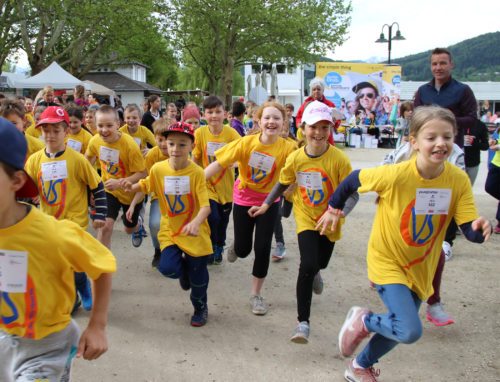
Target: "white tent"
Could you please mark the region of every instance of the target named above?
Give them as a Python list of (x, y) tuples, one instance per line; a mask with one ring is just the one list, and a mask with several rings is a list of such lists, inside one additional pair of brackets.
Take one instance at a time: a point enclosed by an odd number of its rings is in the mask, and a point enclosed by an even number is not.
[(83, 81), (85, 88), (91, 92), (99, 95), (103, 95), (116, 96), (116, 95), (115, 91), (93, 81), (88, 80), (84, 80), (86, 81)]
[(88, 88), (83, 82), (66, 71), (60, 66), (56, 62), (52, 62), (48, 67), (36, 75), (20, 81), (15, 81), (15, 87), (20, 88), (39, 89), (49, 85), (56, 89), (69, 89), (79, 84), (81, 84)]

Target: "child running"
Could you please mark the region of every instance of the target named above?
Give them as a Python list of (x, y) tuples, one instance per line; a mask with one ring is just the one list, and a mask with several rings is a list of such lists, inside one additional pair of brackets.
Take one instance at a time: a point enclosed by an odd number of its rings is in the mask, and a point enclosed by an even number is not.
[(295, 149), (295, 144), (280, 137), (286, 113), (283, 106), (275, 102), (266, 102), (261, 106), (256, 115), (259, 120), (261, 132), (257, 134), (243, 137), (228, 144), (215, 152), (215, 160), (205, 170), (205, 177), (209, 179), (227, 169), (237, 162), (239, 167), (239, 176), (233, 187), (234, 208), (233, 212), (234, 230), (234, 246), (228, 249), (227, 260), (232, 263), (238, 258), (245, 258), (251, 253), (253, 244), (255, 255), (250, 301), (253, 313), (257, 315), (265, 315), (269, 309), (261, 294), (261, 290), (268, 272), (274, 224), (278, 213), (279, 204), (276, 200), (263, 215), (256, 217), (249, 216), (249, 209), (253, 206), (260, 206), (264, 201), (278, 179), (280, 170), (284, 166), (286, 159)]
[[(254, 217), (265, 213), (276, 198), (280, 196), (289, 186), (297, 182), (297, 186), (293, 194), (294, 215), (296, 220), (300, 258), (300, 264), (296, 288), (298, 315), (298, 323), (291, 340), (296, 343), (304, 344), (308, 343), (310, 328), (310, 316), (312, 293), (321, 294), (323, 287), (320, 270), (327, 267), (334, 248), (335, 242), (341, 238), (340, 223), (336, 230), (326, 231), (326, 236), (321, 236), (320, 232), (316, 229), (317, 221), (328, 207), (328, 200), (338, 186), (351, 172), (351, 165), (347, 156), (328, 142), (330, 131), (334, 123), (331, 108), (319, 101), (313, 101), (307, 105), (302, 118), (303, 123), (300, 127), (306, 140), (306, 145), (292, 153), (287, 159), (285, 166), (281, 171), (279, 182), (275, 186), (264, 202), (261, 207), (251, 207), (249, 213)], [(355, 195), (353, 201), (358, 199)]]
[(156, 146), (155, 136), (153, 134), (147, 127), (140, 125), (141, 119), (141, 112), (139, 106), (135, 104), (130, 104), (125, 107), (124, 115), (126, 124), (122, 126), (119, 130), (122, 133), (130, 135), (139, 146), (144, 157), (149, 150), (147, 146), (152, 147)]
[[(235, 178), (233, 167), (229, 167), (207, 180), (207, 186), (210, 204), (211, 212), (208, 218), (209, 227), (210, 226), (213, 254), (209, 259), (209, 264), (221, 264), (223, 260), (223, 253), (225, 244), (227, 227), (232, 209), (234, 180)], [(198, 128), (195, 132), (195, 140), (196, 144), (193, 153), (193, 158), (195, 162), (205, 168), (215, 160), (215, 152), (229, 143), (239, 139), (240, 135), (232, 128), (223, 124), (224, 114), (224, 104), (220, 98), (212, 95), (206, 98), (203, 103), (207, 125)]]
[[(66, 139), (66, 145), (76, 151), (84, 155), (87, 149), (89, 143), (92, 137), (91, 133), (85, 129), (83, 129), (84, 113), (82, 108), (78, 107), (70, 107), (66, 110), (69, 117), (69, 132)], [(40, 126), (39, 122), (36, 126)]]
[(490, 223), (484, 217), (478, 217), (469, 180), (465, 172), (446, 161), (452, 150), (454, 138), (457, 130), (455, 118), (449, 110), (433, 106), (417, 108), (412, 117), (409, 140), (416, 154), (408, 161), (394, 165), (354, 171), (335, 191), (329, 202), (330, 207), (320, 219), (317, 226), (324, 234), (328, 227), (335, 229), (348, 196), (356, 191), (362, 192), (375, 191), (380, 197), (368, 247), (368, 274), (389, 312), (377, 315), (366, 308), (352, 307), (339, 333), (339, 346), (342, 356), (351, 357), (363, 339), (375, 333), (361, 353), (349, 363), (345, 372), (345, 379), (352, 382), (377, 381), (378, 372), (372, 366), (399, 343), (415, 343), (422, 336), (422, 326), (418, 312), (420, 306), (433, 292), (432, 281), (439, 259), (446, 228), (452, 218), (456, 220), (467, 239), (480, 244), (489, 238), (491, 231)]
[[(67, 220), (57, 220), (26, 204), (17, 202), (16, 198), (31, 198), (37, 196), (37, 188), (34, 182), (23, 170), (27, 147), (24, 137), (10, 122), (0, 118), (0, 340), (0, 380), (4, 382), (25, 381), (69, 381), (73, 356), (91, 360), (96, 359), (106, 351), (108, 346), (106, 337), (107, 313), (111, 289), (111, 273), (115, 272), (116, 262), (110, 251), (76, 224)], [(75, 271), (87, 273), (94, 281), (95, 301), (87, 327), (80, 337), (78, 325), (70, 317), (75, 298), (73, 275)]]
[(210, 212), (206, 183), (203, 170), (189, 159), (189, 155), (194, 146), (194, 137), (192, 125), (179, 122), (169, 126), (167, 130), (163, 132), (168, 150), (169, 158), (152, 166), (148, 177), (133, 185), (129, 182), (125, 182), (125, 188), (134, 192), (150, 193), (154, 192), (158, 197), (161, 213), (161, 223), (158, 238), (162, 249), (158, 269), (165, 277), (179, 279), (182, 289), (187, 290), (191, 289), (191, 301), (194, 308), (194, 313), (191, 318), (191, 326), (198, 327), (205, 325), (208, 317), (207, 294), (209, 275), (207, 268), (208, 257), (212, 252), (208, 222), (206, 220)]
[[(97, 237), (106, 247), (111, 248), (111, 240), (114, 224), (120, 211), (123, 210), (123, 222), (126, 233), (131, 234), (144, 230), (142, 221), (139, 217), (139, 213), (142, 207), (142, 202), (136, 205), (131, 221), (124, 218), (134, 195), (121, 189), (125, 181), (135, 183), (147, 175), (144, 160), (137, 144), (130, 136), (119, 131), (119, 118), (115, 109), (107, 105), (103, 105), (96, 113), (96, 124), (98, 134), (91, 139), (85, 155), (92, 164), (99, 160), (106, 193), (107, 205), (106, 225), (98, 230)], [(135, 247), (139, 246), (142, 241), (142, 236), (138, 246), (133, 235), (132, 242)]]

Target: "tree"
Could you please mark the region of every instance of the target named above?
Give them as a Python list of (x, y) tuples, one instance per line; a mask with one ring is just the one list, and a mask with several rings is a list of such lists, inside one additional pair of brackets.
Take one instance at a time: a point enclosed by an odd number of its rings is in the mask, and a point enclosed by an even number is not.
[(164, 21), (168, 32), (174, 42), (183, 53), (184, 60), (187, 56), (202, 70), (208, 81), (208, 91), (215, 92), (219, 80), (221, 85), (219, 94), (229, 103), (232, 95), (233, 71), (246, 63), (259, 61), (296, 63), (311, 60), (315, 55), (324, 54), (343, 42), (345, 33), (350, 21), (351, 6), (340, 0), (221, 0), (214, 2), (207, 0), (169, 0), (163, 9)]
[(6, 60), (15, 50), (19, 48), (19, 42), (20, 32), (16, 22), (19, 20), (15, 10), (15, 1), (11, 0), (0, 0), (0, 67), (3, 67)]

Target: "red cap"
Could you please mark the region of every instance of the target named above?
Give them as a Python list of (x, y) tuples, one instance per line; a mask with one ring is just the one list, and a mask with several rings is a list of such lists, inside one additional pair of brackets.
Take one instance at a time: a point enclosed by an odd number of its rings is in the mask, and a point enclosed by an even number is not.
[(175, 123), (170, 125), (166, 131), (164, 131), (162, 135), (165, 137), (167, 137), (169, 133), (173, 132), (177, 132), (186, 134), (187, 135), (194, 141), (194, 130), (191, 124), (190, 124), (183, 122), (177, 122)]
[(70, 122), (68, 114), (65, 109), (59, 106), (49, 106), (43, 111), (38, 120), (36, 126), (39, 126), (45, 124), (54, 124), (65, 121), (68, 126)]

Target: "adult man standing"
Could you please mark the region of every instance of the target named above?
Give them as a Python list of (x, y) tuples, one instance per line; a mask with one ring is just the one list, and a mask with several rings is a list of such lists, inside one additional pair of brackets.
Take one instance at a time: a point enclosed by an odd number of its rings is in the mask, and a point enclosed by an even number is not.
[(451, 73), (453, 68), (453, 64), (451, 54), (447, 49), (441, 48), (435, 48), (431, 54), (431, 71), (434, 78), (429, 82), (419, 87), (416, 93), (414, 103), (415, 108), (424, 105), (437, 105), (448, 109), (454, 114), (457, 121), (458, 131), (455, 139), (455, 143), (463, 148), (464, 142), (464, 135), (467, 130), (473, 128), (476, 122), (477, 116), (477, 102), (473, 93), (469, 86), (452, 78)]

